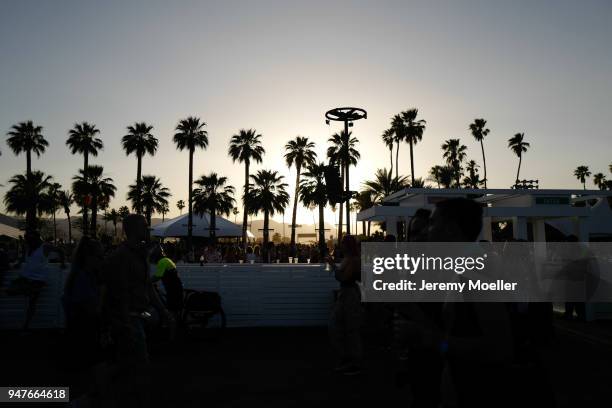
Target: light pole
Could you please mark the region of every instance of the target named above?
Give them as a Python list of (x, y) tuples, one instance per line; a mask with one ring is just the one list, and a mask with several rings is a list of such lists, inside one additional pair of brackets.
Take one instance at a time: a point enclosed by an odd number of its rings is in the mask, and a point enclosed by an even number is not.
[[(350, 217), (350, 199), (352, 195), (349, 185), (350, 149), (349, 127), (352, 127), (354, 121), (362, 119), (367, 119), (367, 113), (364, 109), (352, 107), (341, 107), (329, 110), (325, 114), (326, 122), (329, 126), (330, 121), (337, 121), (344, 122), (344, 126), (343, 149), (345, 156), (343, 160), (345, 179), (345, 189), (343, 193), (342, 199), (346, 204), (346, 233), (350, 235), (350, 228), (351, 224)], [(338, 223), (342, 223), (341, 219)], [(339, 241), (342, 237), (338, 237)]]

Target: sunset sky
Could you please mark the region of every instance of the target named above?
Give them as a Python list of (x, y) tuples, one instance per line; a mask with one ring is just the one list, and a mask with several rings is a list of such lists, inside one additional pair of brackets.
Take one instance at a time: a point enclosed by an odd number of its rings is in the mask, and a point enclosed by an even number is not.
[[(468, 147), (468, 156), (482, 164), (480, 148), (469, 133), (468, 126), (477, 116), (487, 119), (491, 133), (485, 141), (490, 187), (507, 188), (513, 183), (518, 160), (507, 147), (508, 138), (520, 131), (531, 145), (523, 160), (521, 177), (540, 180), (540, 188), (582, 188), (572, 174), (576, 165), (587, 164), (593, 173), (605, 172), (612, 161), (612, 3), (608, 1), (351, 1), (103, 1), (0, 1), (0, 130), (3, 139), (12, 124), (29, 119), (43, 126), (50, 148), (33, 165), (67, 186), (83, 163), (82, 156), (72, 156), (64, 143), (74, 122), (89, 121), (99, 126), (106, 148), (90, 162), (102, 165), (119, 189), (111, 207), (124, 206), (127, 186), (135, 180), (137, 162), (122, 151), (120, 141), (127, 125), (143, 120), (153, 125), (160, 144), (157, 156), (144, 158), (143, 174), (156, 174), (172, 192), (170, 216), (178, 215), (175, 200), (187, 198), (187, 153), (177, 151), (171, 140), (177, 121), (193, 114), (206, 121), (210, 144), (206, 151), (196, 151), (194, 176), (214, 171), (227, 176), (234, 187), (243, 185), (243, 165), (233, 164), (227, 154), (229, 138), (241, 128), (254, 128), (264, 136), (265, 162), (251, 169), (269, 168), (281, 171), (293, 192), (295, 171), (284, 164), (284, 143), (297, 135), (307, 136), (317, 143), (317, 152), (323, 159), (330, 134), (340, 130), (340, 124), (325, 125), (324, 111), (337, 106), (357, 106), (368, 110), (368, 119), (354, 123), (353, 133), (360, 141), (361, 162), (351, 172), (351, 188), (356, 189), (380, 167), (389, 166), (389, 154), (380, 137), (393, 114), (415, 106), (428, 125), (422, 143), (415, 146), (415, 176), (426, 177), (430, 166), (442, 163), (441, 143), (447, 138), (460, 138)], [(25, 171), (25, 156), (15, 157), (4, 141), (0, 145), (0, 196), (4, 196), (10, 176)], [(409, 175), (408, 145), (400, 149), (400, 174)], [(300, 208), (298, 222), (312, 223), (311, 211)]]

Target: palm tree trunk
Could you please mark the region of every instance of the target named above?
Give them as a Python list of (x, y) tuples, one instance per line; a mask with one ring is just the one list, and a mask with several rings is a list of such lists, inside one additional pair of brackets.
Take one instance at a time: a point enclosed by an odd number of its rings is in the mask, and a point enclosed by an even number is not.
[(518, 184), (520, 171), (522, 159), (522, 155), (519, 155), (519, 163), (517, 171), (516, 180), (516, 184), (517, 182)]
[(399, 139), (396, 143), (396, 152), (395, 169), (396, 179), (398, 179), (399, 175), (398, 176), (398, 171), (399, 153)]
[(415, 182), (414, 169), (413, 148), (413, 143), (411, 139), (409, 143), (410, 149), (410, 154), (411, 172), (411, 181), (413, 187)]
[(188, 184), (188, 226), (187, 249), (190, 257), (191, 256), (192, 246), (193, 221), (192, 214), (193, 207), (192, 202), (192, 193), (193, 171), (193, 159), (194, 149), (192, 148), (189, 153), (189, 167)]
[(486, 190), (487, 188), (487, 173), (486, 164), (485, 153), (484, 148), (483, 141), (481, 138), (480, 144), (481, 142), (481, 147), (483, 159), (484, 180), (484, 186)]
[(56, 217), (56, 209), (54, 209), (53, 214), (53, 221), (54, 239), (54, 244), (57, 244), (57, 234)]
[(247, 243), (247, 232), (248, 216), (248, 212), (246, 198), (248, 194), (249, 188), (249, 167), (250, 163), (248, 159), (245, 162), (245, 182), (244, 187), (243, 208), (244, 206), (243, 215), (242, 238), (243, 247), (246, 253)]
[(389, 150), (390, 154), (390, 172), (394, 171), (393, 170), (393, 146), (392, 143)]
[[(26, 225), (28, 230), (33, 231), (36, 229), (36, 207), (34, 198), (32, 197), (26, 211)], [(26, 149), (26, 177), (28, 181), (28, 185), (32, 181), (31, 157), (31, 151)]]
[(296, 220), (298, 200), (299, 184), (300, 178), (301, 166), (296, 163), (296, 183), (294, 197), (294, 201), (292, 213), (291, 237), (290, 246), (290, 251), (292, 256), (295, 256), (296, 232)]
[(71, 222), (70, 213), (68, 212), (66, 212), (68, 224), (68, 240), (70, 245), (72, 242), (72, 235), (71, 230), (72, 230), (71, 226)]
[[(83, 235), (88, 235), (88, 227), (89, 229), (88, 220), (88, 207), (85, 201), (83, 204), (82, 202), (82, 214), (83, 218), (82, 221), (83, 231)], [(84, 154), (84, 161), (83, 176), (86, 186), (88, 182), (88, 154), (86, 151)]]
[(217, 242), (216, 233), (216, 210), (214, 207), (210, 209), (210, 231), (209, 235), (214, 246)]
[(319, 219), (319, 229), (318, 233), (319, 237), (319, 245), (320, 257), (324, 257), (326, 254), (325, 234), (324, 225), (324, 208), (325, 206), (320, 204), (318, 209), (319, 215), (318, 213)]
[(117, 235), (117, 224), (116, 220), (113, 220), (114, 232), (114, 236), (116, 239)]
[(269, 225), (269, 214), (267, 210), (265, 212), (264, 210), (263, 241), (263, 245), (262, 252), (263, 258), (262, 262), (267, 263), (268, 261), (268, 253), (269, 231), (268, 232)]
[(92, 208), (91, 221), (91, 234), (95, 237), (97, 234), (97, 197), (95, 194), (92, 198), (92, 203), (91, 210)]
[(346, 203), (345, 201), (346, 211), (346, 231), (347, 235), (350, 235), (351, 226), (350, 215), (350, 201), (349, 172), (349, 159), (347, 156), (346, 164), (345, 177)]
[(136, 207), (136, 212), (137, 214), (141, 214), (142, 210), (141, 205), (141, 189), (142, 167), (142, 156), (138, 154), (137, 159), (137, 177), (136, 181), (137, 189), (137, 195), (136, 200), (137, 198)]
[(371, 221), (367, 221), (367, 236), (370, 237), (371, 235)]

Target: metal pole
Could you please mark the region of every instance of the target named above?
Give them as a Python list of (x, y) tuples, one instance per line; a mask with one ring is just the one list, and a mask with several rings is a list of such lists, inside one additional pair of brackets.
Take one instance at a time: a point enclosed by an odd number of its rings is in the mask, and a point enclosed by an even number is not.
[(350, 235), (351, 226), (350, 215), (350, 207), (349, 190), (350, 192), (349, 183), (349, 166), (350, 152), (348, 148), (350, 140), (349, 137), (349, 124), (348, 119), (344, 121), (345, 134), (347, 145), (345, 161), (345, 178), (346, 208), (346, 234)]

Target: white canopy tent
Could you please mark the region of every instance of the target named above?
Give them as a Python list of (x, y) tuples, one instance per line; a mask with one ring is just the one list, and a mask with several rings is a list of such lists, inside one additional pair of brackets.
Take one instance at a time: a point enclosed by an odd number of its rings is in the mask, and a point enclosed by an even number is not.
[[(157, 237), (187, 237), (188, 213), (166, 221), (151, 228), (151, 235)], [(216, 218), (216, 237), (242, 237), (242, 230), (241, 226), (235, 224), (228, 220), (217, 215)], [(193, 213), (193, 236), (198, 237), (210, 237), (210, 215), (206, 213), (201, 216)], [(254, 238), (253, 234), (247, 230), (247, 238)]]
[(18, 229), (8, 225), (0, 223), (0, 236), (3, 236), (15, 239), (18, 239), (19, 236), (23, 236), (24, 232)]

